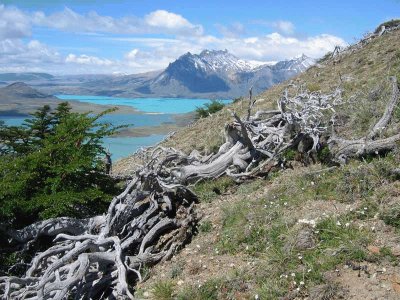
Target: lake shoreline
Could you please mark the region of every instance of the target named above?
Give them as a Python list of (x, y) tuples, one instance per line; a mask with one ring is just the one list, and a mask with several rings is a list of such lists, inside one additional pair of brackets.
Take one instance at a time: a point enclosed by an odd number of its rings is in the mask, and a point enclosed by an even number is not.
[[(177, 131), (195, 121), (195, 114), (194, 109), (211, 100), (185, 99), (119, 99), (124, 104), (128, 103), (130, 105), (121, 105), (121, 103), (116, 103), (109, 97), (99, 97), (87, 99), (84, 101), (80, 101), (82, 96), (75, 95), (73, 98), (71, 95), (60, 99), (53, 97), (51, 102), (53, 110), (58, 103), (67, 101), (71, 104), (73, 111), (81, 113), (87, 112), (100, 113), (110, 108), (117, 107), (117, 111), (107, 114), (99, 119), (103, 122), (110, 123), (116, 126), (130, 124), (130, 127), (124, 128), (114, 135), (104, 139), (104, 147), (112, 153), (112, 158), (115, 161), (128, 157), (141, 148), (152, 146), (164, 139), (169, 133)], [(21, 125), (25, 119), (29, 118), (32, 113), (47, 103), (31, 99), (29, 107), (22, 105), (27, 102), (17, 101), (8, 105), (0, 106), (0, 120), (5, 120), (7, 125), (14, 126)], [(93, 103), (93, 101), (101, 101), (101, 104)], [(134, 107), (138, 102), (140, 109)]]

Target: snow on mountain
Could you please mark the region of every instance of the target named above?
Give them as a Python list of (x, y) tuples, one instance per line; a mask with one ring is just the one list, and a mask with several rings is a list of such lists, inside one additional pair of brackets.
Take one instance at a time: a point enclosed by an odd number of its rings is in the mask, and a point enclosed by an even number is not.
[(202, 69), (205, 71), (213, 71), (218, 73), (225, 72), (245, 72), (250, 71), (263, 64), (259, 62), (251, 62), (240, 59), (230, 53), (226, 50), (205, 50), (198, 54), (194, 54), (188, 53), (178, 59), (185, 59), (189, 62), (193, 63), (197, 69)]
[(273, 66), (275, 67), (273, 68), (280, 69), (288, 70), (290, 71), (303, 72), (316, 63), (316, 60), (313, 59), (303, 54), (301, 55), (296, 57), (292, 59), (279, 62)]
[(314, 63), (314, 60), (304, 55), (298, 57), (293, 59), (275, 63), (271, 62), (248, 61), (238, 58), (226, 50), (204, 50), (199, 54), (193, 54), (189, 52), (183, 55), (169, 65), (162, 73), (153, 80), (136, 90), (140, 92), (146, 91), (150, 94), (158, 94), (174, 96), (179, 95), (184, 96), (193, 94), (197, 96), (203, 94), (222, 95), (226, 97), (236, 97), (241, 95), (247, 91), (249, 86), (254, 85), (254, 92), (260, 92), (275, 84), (283, 81), (305, 70)]

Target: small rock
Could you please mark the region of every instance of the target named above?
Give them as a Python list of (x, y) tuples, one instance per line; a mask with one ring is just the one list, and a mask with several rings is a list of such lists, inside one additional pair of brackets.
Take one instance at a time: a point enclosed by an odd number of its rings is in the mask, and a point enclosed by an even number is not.
[(393, 281), (392, 285), (393, 289), (396, 293), (400, 294), (400, 284), (398, 283), (394, 283)]
[(312, 248), (315, 246), (315, 241), (312, 230), (311, 228), (305, 227), (299, 231), (296, 237), (295, 244), (296, 248), (300, 250), (304, 250)]
[(380, 252), (380, 248), (376, 246), (370, 245), (368, 246), (367, 247), (368, 251), (372, 253), (373, 254), (379, 254)]
[(183, 280), (179, 280), (177, 283), (178, 286), (180, 286), (184, 284), (184, 281)]
[(143, 293), (143, 295), (146, 299), (147, 298), (150, 296), (149, 291), (148, 293), (147, 291)]
[(396, 256), (400, 256), (400, 246), (395, 246), (397, 247), (394, 247), (391, 249), (392, 255)]

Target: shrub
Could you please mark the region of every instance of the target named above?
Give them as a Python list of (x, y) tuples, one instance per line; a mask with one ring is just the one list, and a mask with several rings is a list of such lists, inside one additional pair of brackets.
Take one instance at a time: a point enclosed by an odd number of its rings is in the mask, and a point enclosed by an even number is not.
[(172, 300), (173, 298), (174, 289), (174, 285), (172, 281), (166, 280), (168, 281), (160, 281), (154, 284), (153, 289), (153, 293), (154, 299), (159, 300)]
[(290, 161), (294, 160), (296, 156), (296, 151), (293, 149), (289, 148), (287, 149), (283, 152), (282, 156), (285, 160)]
[(307, 85), (307, 89), (311, 92), (315, 92), (321, 90), (321, 86), (319, 84), (315, 83), (310, 83), (308, 84)]
[(103, 172), (104, 168), (102, 158), (104, 151), (101, 141), (103, 137), (113, 134), (117, 128), (107, 124), (99, 123), (98, 119), (109, 111), (93, 116), (88, 114), (72, 113), (68, 104), (62, 103), (53, 113), (47, 105), (34, 113), (31, 119), (26, 120), (24, 125), (19, 127), (8, 127), (3, 125), (0, 129), (0, 142), (3, 146), (0, 155), (0, 223), (18, 227), (27, 225), (41, 219), (63, 216), (85, 217), (104, 212), (113, 195), (119, 191), (114, 180)]
[(205, 221), (203, 221), (199, 226), (199, 231), (204, 233), (208, 233), (209, 232), (212, 230), (212, 225), (211, 221), (207, 220)]
[(224, 106), (224, 105), (222, 102), (214, 100), (213, 99), (210, 103), (206, 103), (203, 107), (198, 107), (196, 108), (196, 112), (197, 118), (203, 118), (207, 117), (212, 114), (221, 110)]

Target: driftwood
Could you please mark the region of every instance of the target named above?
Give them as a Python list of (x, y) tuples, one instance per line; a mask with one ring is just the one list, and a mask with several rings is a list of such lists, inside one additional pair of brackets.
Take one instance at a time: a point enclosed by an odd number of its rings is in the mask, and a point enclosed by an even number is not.
[[(204, 156), (194, 150), (189, 156), (175, 149), (158, 146), (141, 154), (146, 163), (137, 170), (124, 192), (113, 199), (106, 214), (83, 220), (60, 218), (40, 222), (19, 230), (8, 231), (11, 244), (19, 246), (22, 250), (33, 249), (42, 236), (53, 237), (51, 245), (45, 251), (36, 253), (22, 277), (6, 276), (0, 278), (0, 291), (4, 299), (133, 299), (133, 288), (136, 282), (141, 280), (141, 268), (168, 259), (188, 242), (194, 233), (198, 219), (195, 209), (196, 197), (187, 185), (208, 178), (213, 179), (223, 175), (227, 175), (239, 180), (267, 171), (281, 164), (283, 153), (288, 149), (295, 149), (307, 154), (319, 151), (321, 135), (328, 133), (328, 122), (334, 115), (336, 106), (342, 103), (340, 88), (329, 94), (301, 90), (296, 96), (290, 97), (287, 90), (278, 101), (278, 110), (260, 111), (251, 116), (250, 112), (255, 102), (250, 98), (248, 112), (243, 120), (233, 111), (234, 122), (225, 126), (225, 142), (214, 155)], [(382, 117), (365, 138), (356, 140), (345, 140), (332, 135), (328, 141), (334, 160), (343, 162), (348, 158), (376, 151), (393, 148), (400, 135), (377, 139), (382, 127), (387, 127), (399, 96), (397, 82), (393, 78), (393, 95)]]

